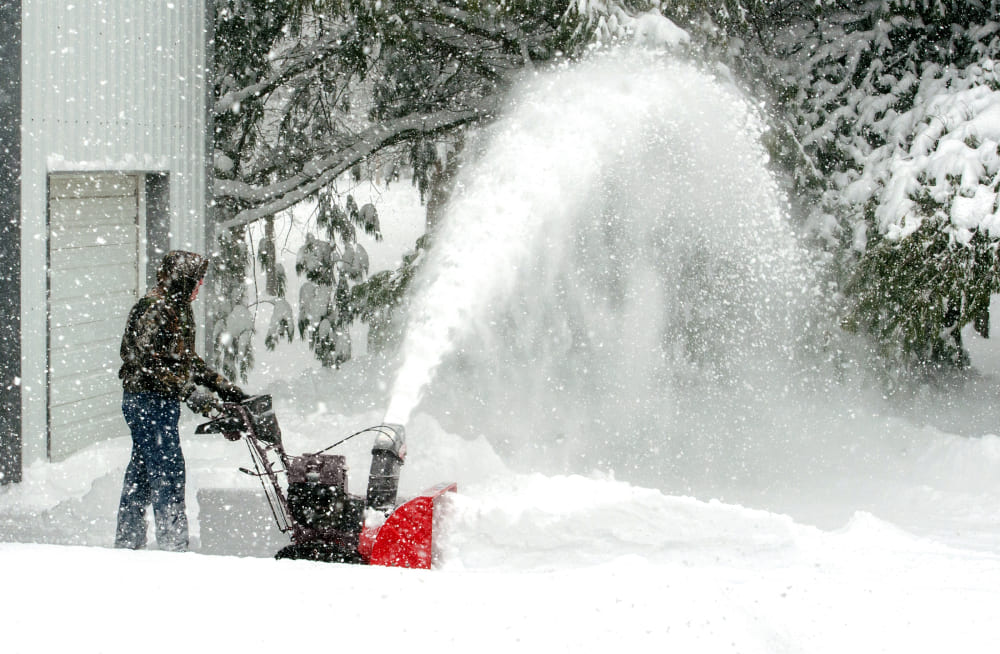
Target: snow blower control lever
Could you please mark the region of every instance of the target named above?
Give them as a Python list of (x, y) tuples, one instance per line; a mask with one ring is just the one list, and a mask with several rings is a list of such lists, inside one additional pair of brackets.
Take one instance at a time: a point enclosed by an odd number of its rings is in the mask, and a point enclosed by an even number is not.
[[(376, 564), (404, 567), (429, 568), (433, 559), (434, 511), (446, 493), (457, 490), (455, 483), (441, 483), (397, 506), (400, 470), (406, 458), (405, 429), (399, 424), (382, 424), (356, 432), (317, 452), (291, 456), (284, 451), (281, 434), (269, 395), (257, 395), (238, 403), (222, 403), (218, 416), (196, 428), (197, 434), (222, 433), (229, 441), (246, 440), (255, 470), (240, 468), (243, 472), (259, 478), (279, 530), (290, 534), (291, 543), (276, 554), (276, 558), (286, 558)], [(327, 452), (349, 439), (367, 433), (375, 434), (366, 497), (349, 494), (345, 456)]]

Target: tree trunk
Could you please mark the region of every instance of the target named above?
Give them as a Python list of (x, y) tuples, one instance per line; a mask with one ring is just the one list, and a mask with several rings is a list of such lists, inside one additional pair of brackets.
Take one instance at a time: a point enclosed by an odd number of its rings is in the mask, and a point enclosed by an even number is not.
[(460, 137), (457, 143), (456, 150), (447, 157), (447, 161), (443, 164), (439, 162), (434, 168), (431, 176), (429, 193), (426, 205), (426, 231), (431, 233), (443, 217), (444, 210), (449, 200), (455, 184), (455, 179), (459, 166), (459, 160), (465, 141)]
[(263, 258), (263, 262), (266, 281), (266, 293), (270, 296), (277, 297), (279, 293), (279, 285), (277, 273), (277, 254), (274, 230), (274, 215), (265, 218), (265, 243), (268, 250), (268, 256)]

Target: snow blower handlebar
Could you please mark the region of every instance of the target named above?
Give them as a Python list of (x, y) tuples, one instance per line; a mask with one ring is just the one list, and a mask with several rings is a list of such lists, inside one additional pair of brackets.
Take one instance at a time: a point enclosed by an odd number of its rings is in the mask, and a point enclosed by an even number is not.
[(219, 415), (208, 422), (198, 425), (195, 434), (221, 433), (229, 440), (235, 441), (245, 434), (250, 434), (259, 441), (281, 447), (281, 432), (274, 414), (270, 395), (259, 395), (249, 397), (238, 403), (222, 403), (219, 409)]

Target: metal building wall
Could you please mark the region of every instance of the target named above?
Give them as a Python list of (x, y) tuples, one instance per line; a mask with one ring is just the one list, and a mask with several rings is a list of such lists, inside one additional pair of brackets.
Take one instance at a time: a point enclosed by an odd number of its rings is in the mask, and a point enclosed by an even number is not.
[(0, 485), (20, 481), (22, 476), (21, 403), (21, 367), (20, 322), (21, 318), (20, 273), (20, 161), (21, 149), (20, 126), (21, 102), (21, 35), (20, 0), (2, 0), (0, 4)]
[(21, 211), (23, 420), (25, 462), (45, 457), (46, 411), (45, 403), (46, 321), (46, 180), (49, 173), (86, 170), (156, 173), (169, 175), (170, 247), (205, 251), (207, 102), (206, 49), (207, 39), (206, 0), (88, 0), (82, 3), (65, 0), (22, 0), (23, 54)]

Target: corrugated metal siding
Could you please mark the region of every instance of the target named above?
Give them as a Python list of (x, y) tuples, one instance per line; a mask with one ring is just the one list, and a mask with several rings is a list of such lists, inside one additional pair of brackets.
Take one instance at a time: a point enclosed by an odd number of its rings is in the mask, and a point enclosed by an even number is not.
[(30, 175), (42, 164), (51, 163), (51, 169), (112, 169), (149, 170), (164, 166), (180, 178), (170, 199), (176, 215), (174, 246), (202, 249), (204, 237), (201, 222), (205, 194), (202, 134), (205, 128), (204, 79), (198, 74), (204, 62), (204, 0), (177, 0), (158, 2), (136, 2), (132, 0), (92, 0), (77, 2), (35, 0), (24, 3), (24, 44), (32, 55), (24, 60), (24, 123), (32, 143), (26, 143), (25, 157), (35, 157)]
[(177, 218), (173, 245), (203, 250), (202, 214), (205, 194), (202, 134), (205, 128), (204, 79), (198, 74), (204, 62), (204, 0), (179, 0), (148, 2), (129, 0), (90, 0), (83, 2), (28, 0), (24, 6), (24, 44), (30, 55), (24, 59), (24, 125), (30, 137), (25, 144), (25, 159), (31, 158), (32, 170), (24, 172), (40, 182), (37, 172), (48, 162), (50, 171), (89, 169), (148, 170), (164, 167), (180, 179), (170, 199)]
[(25, 460), (44, 457), (45, 409), (44, 396), (46, 348), (45, 281), (46, 249), (46, 177), (48, 173), (80, 170), (170, 173), (171, 247), (205, 251), (206, 93), (204, 83), (206, 0), (23, 0), (22, 189), (22, 267), (26, 271), (22, 292)]
[(21, 304), (20, 211), (21, 143), (20, 126), (21, 104), (21, 13), (20, 0), (2, 0), (0, 4), (0, 485), (20, 481), (22, 476), (21, 404), (22, 398), (20, 381), (22, 376), (20, 336), (21, 332)]

